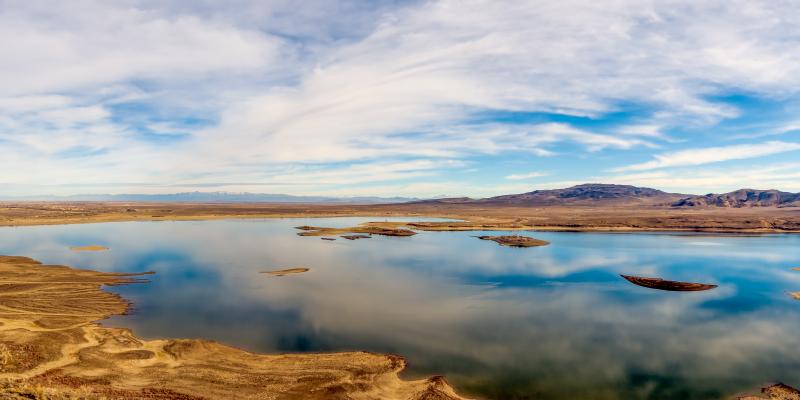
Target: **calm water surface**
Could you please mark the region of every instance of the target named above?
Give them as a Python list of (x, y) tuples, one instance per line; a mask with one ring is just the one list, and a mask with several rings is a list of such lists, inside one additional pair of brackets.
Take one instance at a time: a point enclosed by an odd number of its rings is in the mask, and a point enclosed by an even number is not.
[[(293, 225), (351, 226), (370, 219), (342, 218), (181, 222), (138, 222), (36, 227), (0, 228), (0, 254), (31, 256), (42, 261), (107, 271), (157, 271), (149, 284), (110, 288), (135, 302), (135, 315), (112, 318), (104, 324), (131, 327), (141, 338), (182, 337), (209, 338), (258, 352), (301, 352), (355, 350), (396, 353), (409, 359), (407, 378), (441, 373), (463, 393), (489, 399), (720, 399), (774, 380), (800, 386), (800, 302), (789, 298), (789, 291), (800, 291), (800, 257), (800, 235), (737, 236), (536, 232), (535, 236), (553, 243), (545, 248), (512, 249), (470, 237), (482, 232), (423, 232), (411, 238), (378, 237), (356, 241), (323, 241), (316, 237), (296, 237)], [(635, 286), (618, 277), (622, 273), (719, 284), (716, 290), (692, 293), (662, 292)], [(312, 268), (308, 273), (283, 277), (261, 276), (260, 271), (300, 266)], [(74, 253), (67, 247), (99, 244), (112, 248), (106, 252)]]

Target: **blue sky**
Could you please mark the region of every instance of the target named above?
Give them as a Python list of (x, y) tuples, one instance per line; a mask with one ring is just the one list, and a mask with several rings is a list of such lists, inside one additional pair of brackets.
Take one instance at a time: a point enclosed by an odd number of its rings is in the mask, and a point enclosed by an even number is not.
[(591, 182), (630, 184), (686, 193), (721, 192), (746, 187), (800, 191), (800, 36), (797, 29), (800, 10), (790, 2), (762, 1), (647, 2), (622, 0), (598, 4), (582, 1), (305, 1), (156, 2), (130, 0), (57, 2), (0, 0), (0, 186), (0, 195), (107, 193), (167, 193), (197, 190), (349, 196), (486, 196)]

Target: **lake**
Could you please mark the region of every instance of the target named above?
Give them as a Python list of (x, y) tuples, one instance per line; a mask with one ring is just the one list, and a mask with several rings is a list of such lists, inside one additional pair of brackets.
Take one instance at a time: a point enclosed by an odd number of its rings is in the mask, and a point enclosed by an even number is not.
[[(358, 350), (400, 354), (410, 363), (403, 376), (411, 378), (442, 374), (463, 394), (485, 399), (722, 399), (776, 380), (800, 387), (800, 302), (787, 295), (800, 289), (800, 257), (800, 235), (741, 236), (697, 234), (531, 232), (531, 236), (552, 242), (549, 246), (523, 249), (503, 247), (471, 236), (498, 232), (424, 232), (412, 237), (377, 237), (354, 241), (296, 236), (295, 225), (344, 227), (379, 218), (338, 218), (118, 223), (0, 228), (0, 254), (28, 256), (49, 264), (61, 264), (104, 271), (136, 272), (155, 271), (150, 283), (108, 288), (134, 302), (134, 314), (106, 319), (104, 325), (129, 327), (142, 338), (208, 338), (248, 350), (268, 353)], [(620, 278), (619, 273), (720, 285), (706, 292), (664, 292), (636, 286)], [(304, 266), (311, 271), (279, 278), (258, 272)], [(111, 249), (103, 252), (72, 252), (69, 246), (104, 245)]]

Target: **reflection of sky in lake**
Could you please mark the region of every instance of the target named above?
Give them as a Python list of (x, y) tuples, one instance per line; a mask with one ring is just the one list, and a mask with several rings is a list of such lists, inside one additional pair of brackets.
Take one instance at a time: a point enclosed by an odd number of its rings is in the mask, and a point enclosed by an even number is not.
[[(786, 294), (800, 289), (800, 272), (790, 270), (800, 265), (800, 235), (744, 236), (572, 233), (537, 232), (535, 236), (553, 243), (545, 248), (514, 249), (470, 237), (481, 232), (423, 232), (411, 238), (378, 237), (356, 241), (323, 241), (316, 237), (298, 237), (292, 227), (297, 225), (344, 226), (371, 219), (349, 218), (180, 222), (148, 222), (7, 228), (0, 228), (0, 254), (26, 255), (43, 261), (108, 271), (157, 271), (149, 284), (111, 288), (135, 302), (135, 315), (114, 318), (106, 324), (131, 327), (141, 337), (205, 337), (257, 351), (328, 351), (360, 349), (401, 354), (410, 360), (409, 376), (443, 374), (463, 392), (498, 399), (716, 399), (772, 381), (800, 384), (800, 303)], [(720, 284), (717, 290), (693, 293), (661, 292), (638, 287), (618, 278), (620, 273)], [(256, 272), (300, 266), (312, 268), (307, 274), (271, 278)], [(111, 251), (79, 253), (68, 250), (69, 245), (107, 245)]]

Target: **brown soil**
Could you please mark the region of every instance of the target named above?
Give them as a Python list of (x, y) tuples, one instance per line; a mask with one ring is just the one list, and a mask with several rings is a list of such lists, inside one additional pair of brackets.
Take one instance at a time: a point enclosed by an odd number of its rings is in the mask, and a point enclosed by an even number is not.
[(582, 231), (691, 231), (747, 233), (800, 232), (800, 208), (723, 208), (679, 209), (662, 206), (548, 206), (544, 207), (438, 203), (430, 204), (344, 205), (296, 204), (219, 204), (155, 203), (22, 203), (0, 203), (0, 224), (9, 226), (145, 220), (199, 220), (235, 218), (364, 216), (377, 218), (410, 216), (419, 217), (446, 217), (464, 220), (463, 222), (439, 222), (399, 224), (382, 222), (372, 225), (379, 228), (403, 227), (416, 230), (539, 230)]
[(270, 271), (260, 272), (263, 274), (265, 274), (273, 276), (283, 276), (293, 274), (297, 274), (306, 272), (310, 271), (310, 269), (301, 267), (302, 268), (292, 268), (280, 270)]
[(508, 236), (475, 236), (479, 239), (493, 241), (503, 246), (518, 247), (522, 248), (544, 246), (549, 244), (549, 242), (525, 236), (515, 235)]
[(461, 400), (442, 378), (408, 381), (401, 380), (398, 375), (406, 363), (401, 357), (360, 352), (314, 354), (259, 355), (205, 340), (142, 340), (126, 329), (102, 327), (95, 322), (111, 315), (124, 313), (129, 306), (124, 299), (101, 289), (101, 285), (118, 285), (145, 282), (133, 275), (106, 273), (41, 264), (29, 258), (0, 256), (0, 399), (231, 399), (361, 399), (440, 399)]

